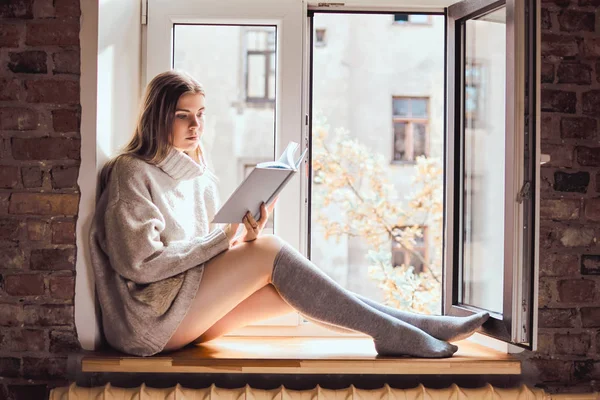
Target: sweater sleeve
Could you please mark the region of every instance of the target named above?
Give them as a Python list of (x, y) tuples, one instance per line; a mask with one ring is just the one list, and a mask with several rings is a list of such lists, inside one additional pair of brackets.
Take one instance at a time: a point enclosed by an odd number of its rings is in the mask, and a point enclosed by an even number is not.
[(161, 239), (161, 234), (165, 228), (165, 221), (159, 209), (148, 199), (143, 198), (134, 204), (129, 201), (118, 201), (112, 204), (107, 208), (104, 218), (106, 233), (106, 246), (111, 265), (121, 276), (139, 284), (153, 283), (174, 276), (209, 260), (229, 247), (229, 242), (224, 231), (219, 228), (202, 237), (165, 243)]

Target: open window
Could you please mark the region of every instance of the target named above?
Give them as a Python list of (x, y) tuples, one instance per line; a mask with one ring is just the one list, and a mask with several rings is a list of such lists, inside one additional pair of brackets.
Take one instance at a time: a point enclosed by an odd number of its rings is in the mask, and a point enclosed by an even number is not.
[(533, 333), (532, 315), (534, 307), (533, 294), (535, 224), (536, 118), (536, 9), (534, 1), (479, 1), (467, 0), (448, 7), (447, 83), (448, 87), (445, 206), (445, 280), (444, 313), (454, 315), (466, 315), (481, 310), (488, 310), (492, 317), (485, 326), (486, 334), (531, 349)]
[[(485, 327), (488, 335), (523, 346), (532, 346), (536, 216), (536, 46), (537, 12), (534, 1), (451, 1), (383, 0), (378, 2), (320, 3), (298, 0), (217, 1), (149, 0), (144, 59), (144, 84), (158, 73), (173, 67), (190, 71), (205, 85), (207, 96), (207, 123), (204, 143), (221, 180), (223, 199), (243, 180), (244, 160), (273, 159), (292, 139), (310, 150), (306, 173), (298, 174), (281, 195), (274, 214), (273, 231), (313, 260), (348, 289), (411, 311), (465, 315), (487, 309), (493, 317)], [(335, 162), (334, 143), (319, 136), (330, 127), (331, 140), (338, 123), (364, 136), (364, 145), (386, 156), (386, 171), (396, 175), (395, 182), (402, 189), (388, 195), (393, 196), (419, 188), (422, 208), (403, 219), (399, 215), (382, 225), (381, 250), (368, 262), (387, 266), (374, 273), (365, 260), (370, 249), (349, 231), (335, 243), (328, 240), (355, 221), (359, 206), (341, 212), (330, 205), (343, 204), (344, 199), (326, 196), (333, 176), (330, 162)], [(423, 280), (428, 295), (417, 289), (415, 305), (396, 293), (385, 292), (370, 296), (382, 286), (401, 283), (407, 272)], [(268, 334), (315, 335), (299, 316), (273, 323)], [(393, 35), (415, 35), (415, 40), (430, 40), (411, 57), (411, 40), (388, 40), (383, 31)], [(342, 143), (342, 154), (364, 157), (365, 151)], [(329, 207), (329, 225), (320, 231), (318, 215)], [(393, 213), (399, 210), (375, 200), (371, 209)], [(424, 174), (420, 184), (411, 184), (409, 168)], [(373, 226), (368, 220), (363, 225), (370, 240)], [(367, 160), (360, 166), (366, 171), (375, 166)], [(425, 217), (432, 209), (440, 214), (434, 218)], [(421, 72), (421, 78), (411, 76), (410, 71)], [(376, 185), (371, 189), (386, 190), (387, 186)], [(328, 117), (319, 111), (334, 110)], [(394, 234), (398, 244), (390, 246)]]

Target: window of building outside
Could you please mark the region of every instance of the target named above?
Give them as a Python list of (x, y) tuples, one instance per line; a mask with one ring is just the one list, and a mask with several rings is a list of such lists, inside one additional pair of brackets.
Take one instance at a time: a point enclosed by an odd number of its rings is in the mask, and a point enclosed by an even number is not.
[(403, 97), (394, 97), (392, 106), (394, 135), (394, 150), (393, 161), (413, 161), (419, 156), (426, 156), (428, 144), (428, 128), (429, 118), (428, 114), (429, 102), (429, 98)]
[[(333, 13), (315, 13), (312, 26), (335, 33), (335, 41), (328, 41), (328, 52), (312, 51), (312, 179), (310, 203), (310, 258), (318, 267), (347, 289), (399, 309), (432, 314), (441, 314), (441, 275), (443, 195), (443, 164), (444, 52), (444, 16), (432, 14), (430, 30), (398, 29), (388, 23), (391, 14)], [(397, 235), (405, 247), (391, 245)], [(317, 30), (313, 27), (313, 46), (317, 48)], [(381, 54), (386, 54), (385, 62), (381, 61)], [(371, 32), (379, 32), (375, 39)]]
[(315, 32), (315, 39), (314, 44), (315, 42), (315, 47), (322, 47), (326, 45), (326, 29), (316, 29)]
[(428, 15), (421, 14), (417, 14), (396, 13), (394, 16), (394, 24), (413, 24), (422, 25), (431, 24), (431, 20), (432, 16)]
[[(404, 243), (399, 240), (392, 240), (392, 266), (395, 268), (405, 266), (412, 267), (415, 274), (425, 272), (428, 262), (428, 254), (427, 247), (428, 243), (427, 238), (427, 227), (422, 227), (421, 235), (415, 236), (413, 240), (408, 243)], [(393, 231), (403, 231), (406, 227), (395, 227)]]
[(258, 29), (248, 29), (246, 33), (246, 101), (250, 102), (267, 103), (274, 104), (275, 96), (275, 74), (276, 68), (275, 45), (275, 32), (270, 30)]

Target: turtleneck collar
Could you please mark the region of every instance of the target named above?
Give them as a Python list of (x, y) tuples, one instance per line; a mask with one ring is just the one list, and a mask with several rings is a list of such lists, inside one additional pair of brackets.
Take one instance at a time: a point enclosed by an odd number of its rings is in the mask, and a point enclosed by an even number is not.
[(186, 154), (172, 147), (164, 160), (157, 164), (157, 166), (174, 179), (177, 180), (185, 180), (197, 177), (203, 174), (205, 170), (205, 166), (197, 163), (190, 157)]

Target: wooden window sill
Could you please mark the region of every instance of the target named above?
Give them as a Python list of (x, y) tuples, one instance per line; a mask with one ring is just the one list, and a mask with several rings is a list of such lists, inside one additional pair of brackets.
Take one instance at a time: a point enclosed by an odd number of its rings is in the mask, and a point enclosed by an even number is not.
[(495, 374), (512, 375), (521, 373), (520, 361), (507, 354), (468, 341), (456, 342), (460, 349), (453, 357), (445, 359), (400, 358), (378, 357), (371, 340), (367, 338), (320, 338), (282, 337), (225, 337), (200, 346), (189, 347), (176, 352), (161, 354), (150, 357), (140, 357), (128, 356), (121, 353), (90, 353), (82, 358), (82, 372), (221, 373), (300, 374), (430, 374), (456, 375), (469, 374), (482, 375)]

